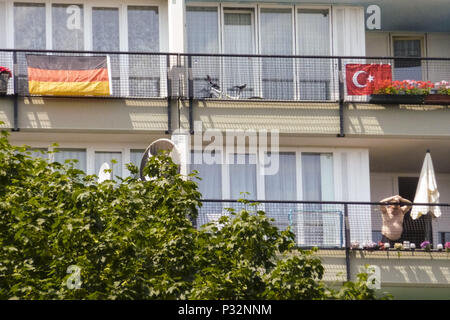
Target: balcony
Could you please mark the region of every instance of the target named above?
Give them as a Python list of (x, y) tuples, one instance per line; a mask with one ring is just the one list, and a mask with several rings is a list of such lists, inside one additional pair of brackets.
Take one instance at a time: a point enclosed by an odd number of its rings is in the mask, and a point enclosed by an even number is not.
[[(403, 58), (295, 56), (183, 54), (128, 52), (62, 51), (37, 51), (0, 49), (0, 65), (12, 69), (14, 76), (8, 82), (6, 94), (11, 98), (1, 101), (0, 119), (5, 123), (4, 127), (18, 131), (22, 129), (95, 130), (152, 131), (171, 133), (178, 126), (194, 132), (194, 121), (202, 121), (205, 129), (277, 129), (282, 134), (324, 134), (343, 137), (347, 134), (360, 135), (411, 135), (418, 136), (450, 134), (445, 119), (448, 101), (438, 101), (428, 106), (426, 101), (398, 102), (393, 95), (381, 102), (373, 102), (371, 96), (348, 95), (345, 76), (347, 64), (391, 64), (393, 79), (428, 80), (434, 82), (450, 79), (450, 59), (426, 58)], [(49, 96), (30, 95), (28, 85), (27, 54), (71, 56), (107, 56), (109, 61), (111, 95), (106, 96), (76, 96), (67, 95)], [(407, 126), (399, 127), (397, 122), (392, 122), (392, 114), (402, 109), (402, 124), (414, 122), (433, 126)]]
[[(392, 80), (415, 80), (437, 82), (443, 80), (450, 81), (450, 58), (359, 57), (297, 56), (210, 54), (182, 54), (130, 52), (60, 51), (52, 51), (40, 50), (36, 51), (0, 49), (0, 65), (7, 67), (14, 71), (14, 77), (9, 81), (7, 95), (29, 96), (26, 54), (74, 56), (108, 56), (110, 63), (110, 77), (112, 84), (112, 94), (108, 97), (125, 99), (132, 98), (150, 98), (165, 99), (171, 97), (200, 100), (243, 100), (294, 102), (370, 102), (370, 97), (348, 95), (345, 79), (346, 64), (387, 64), (392, 66)], [(397, 103), (394, 99), (385, 103)]]
[[(214, 222), (222, 216), (230, 215), (228, 207), (237, 211), (244, 209), (253, 212), (264, 210), (267, 216), (274, 219), (273, 223), (280, 229), (285, 230), (288, 226), (295, 235), (295, 241), (298, 248), (307, 249), (314, 247), (320, 248), (316, 254), (321, 260), (325, 269), (324, 280), (333, 283), (356, 279), (356, 275), (361, 272), (370, 272), (377, 269), (381, 292), (389, 292), (397, 299), (448, 299), (448, 291), (450, 287), (450, 264), (449, 253), (445, 248), (441, 249), (439, 245), (450, 241), (450, 204), (438, 204), (442, 216), (431, 219), (430, 213), (415, 220), (411, 220), (408, 212), (405, 217), (402, 236), (388, 247), (368, 247), (369, 242), (381, 240), (381, 231), (382, 222), (380, 204), (376, 202), (298, 201), (251, 201), (247, 204), (236, 201), (214, 200), (203, 200), (203, 205), (198, 211), (197, 228), (206, 223)], [(430, 250), (421, 248), (421, 243), (425, 240), (429, 240), (432, 246)], [(404, 248), (396, 248), (395, 243), (405, 244)], [(404, 242), (415, 243), (415, 248), (409, 247)]]
[[(200, 226), (213, 221), (217, 221), (221, 216), (230, 215), (228, 208), (233, 209), (237, 212), (243, 209), (251, 211), (263, 210), (269, 218), (274, 219), (273, 223), (281, 230), (288, 228), (295, 234), (295, 240), (298, 247), (303, 248), (317, 247), (324, 249), (363, 249), (368, 242), (373, 242), (377, 243), (382, 240), (381, 230), (382, 224), (382, 216), (379, 202), (349, 202), (327, 201), (316, 202), (312, 201), (252, 201), (248, 204), (230, 200), (203, 200), (203, 206), (200, 208), (196, 224)], [(415, 244), (418, 251), (422, 242), (429, 241), (436, 252), (438, 244), (450, 243), (450, 204), (436, 204), (442, 213), (440, 217), (431, 219), (430, 213), (415, 220), (411, 219), (408, 212), (405, 216), (402, 235), (397, 241), (391, 241), (391, 250), (394, 246), (394, 243), (408, 241)], [(429, 206), (432, 204), (416, 204)]]

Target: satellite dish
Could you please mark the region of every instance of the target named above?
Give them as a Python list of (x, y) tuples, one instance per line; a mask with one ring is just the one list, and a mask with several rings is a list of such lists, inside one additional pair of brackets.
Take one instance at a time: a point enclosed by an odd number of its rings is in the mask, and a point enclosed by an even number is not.
[(180, 173), (181, 155), (179, 151), (174, 142), (168, 139), (158, 139), (149, 145), (145, 151), (141, 161), (140, 168), (140, 176), (141, 180), (149, 181), (150, 177), (143, 175), (143, 170), (147, 163), (150, 157), (157, 155), (160, 151), (164, 150), (169, 151), (169, 155), (174, 163), (178, 165), (177, 173)]
[(111, 172), (105, 172), (105, 170), (109, 170), (110, 168), (109, 164), (106, 162), (104, 162), (101, 166), (98, 175), (98, 183), (101, 183), (106, 180), (110, 180), (111, 178)]

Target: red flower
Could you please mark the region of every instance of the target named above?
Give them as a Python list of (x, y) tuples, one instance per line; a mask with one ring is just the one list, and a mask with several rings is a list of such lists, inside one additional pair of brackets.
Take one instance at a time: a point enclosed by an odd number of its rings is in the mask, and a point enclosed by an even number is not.
[(12, 73), (11, 73), (10, 69), (9, 69), (6, 67), (0, 66), (0, 74), (3, 73), (7, 73), (9, 74), (9, 78), (11, 78), (12, 77)]

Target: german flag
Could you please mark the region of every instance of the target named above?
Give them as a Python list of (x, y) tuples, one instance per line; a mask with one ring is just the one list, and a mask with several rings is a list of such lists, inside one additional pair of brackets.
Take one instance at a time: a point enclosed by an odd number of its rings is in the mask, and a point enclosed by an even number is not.
[(109, 61), (107, 56), (66, 56), (44, 55), (26, 55), (28, 67), (28, 71), (29, 93), (33, 95), (77, 96), (107, 96), (111, 95), (110, 77), (109, 70)]

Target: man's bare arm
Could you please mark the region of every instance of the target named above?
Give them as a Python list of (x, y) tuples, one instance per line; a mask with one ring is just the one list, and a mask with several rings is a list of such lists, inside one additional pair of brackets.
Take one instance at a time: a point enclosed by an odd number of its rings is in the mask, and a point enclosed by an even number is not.
[(387, 213), (386, 204), (395, 199), (398, 196), (393, 196), (386, 198), (380, 201), (380, 203), (382, 203), (386, 205), (381, 205), (380, 208), (383, 214), (386, 214)]
[(400, 196), (395, 195), (397, 196), (392, 196), (384, 199), (379, 202), (385, 203), (390, 202), (390, 201), (395, 199), (396, 198)]
[(412, 202), (409, 200), (399, 196), (400, 202), (405, 203), (405, 202), (408, 203), (408, 204), (401, 207), (401, 210), (405, 213), (406, 213), (411, 209), (412, 205), (411, 206)]

